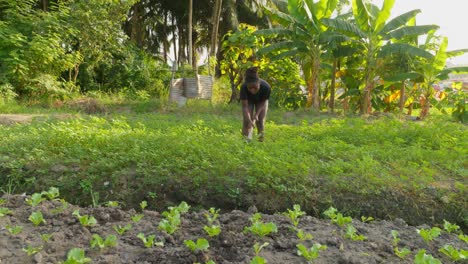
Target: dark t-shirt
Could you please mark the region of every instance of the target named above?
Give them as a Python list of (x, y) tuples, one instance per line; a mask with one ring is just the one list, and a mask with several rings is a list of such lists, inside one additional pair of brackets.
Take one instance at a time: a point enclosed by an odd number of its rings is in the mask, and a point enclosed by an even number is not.
[(271, 89), (270, 85), (267, 82), (262, 79), (260, 79), (260, 87), (259, 91), (255, 94), (252, 94), (248, 91), (246, 83), (242, 84), (240, 90), (240, 99), (243, 100), (248, 100), (249, 103), (256, 103), (264, 101), (270, 98)]

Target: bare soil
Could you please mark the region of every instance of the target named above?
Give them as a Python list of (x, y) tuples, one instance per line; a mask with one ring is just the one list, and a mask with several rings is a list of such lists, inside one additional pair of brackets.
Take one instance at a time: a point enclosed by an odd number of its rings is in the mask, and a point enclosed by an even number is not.
[[(262, 238), (243, 232), (244, 228), (251, 225), (249, 218), (257, 210), (253, 207), (247, 212), (236, 210), (220, 214), (219, 221), (221, 228), (221, 235), (210, 239), (202, 229), (207, 223), (203, 210), (196, 212), (192, 210), (181, 216), (181, 227), (174, 234), (169, 235), (157, 229), (162, 216), (159, 212), (146, 210), (142, 212), (105, 207), (91, 208), (81, 208), (72, 204), (60, 212), (56, 210), (64, 207), (60, 201), (45, 201), (35, 207), (26, 204), (24, 195), (3, 196), (7, 203), (0, 206), (11, 209), (13, 214), (0, 217), (0, 263), (58, 263), (65, 260), (68, 251), (72, 248), (84, 249), (87, 257), (91, 258), (93, 263), (205, 263), (208, 259), (220, 263), (249, 263), (254, 256), (253, 245), (257, 242), (269, 242), (268, 246), (263, 249), (260, 254), (269, 263), (307, 263), (303, 257), (298, 256), (296, 245), (302, 243), (310, 248), (314, 242), (328, 246), (313, 263), (413, 263), (415, 254), (422, 248), (445, 263), (452, 262), (437, 250), (448, 243), (456, 248), (467, 248), (467, 244), (459, 239), (456, 235), (443, 232), (441, 236), (426, 244), (417, 232), (417, 228), (430, 228), (426, 226), (408, 226), (403, 220), (385, 221), (373, 221), (367, 224), (353, 218), (353, 224), (360, 233), (368, 238), (364, 241), (354, 241), (344, 237), (345, 228), (332, 224), (329, 219), (320, 219), (309, 216), (300, 217), (299, 228), (313, 235), (313, 239), (305, 242), (298, 239), (289, 218), (280, 214), (270, 215), (262, 214), (262, 222), (274, 222), (278, 228), (278, 232)], [(98, 234), (102, 237), (113, 234), (118, 236), (117, 246), (100, 250), (91, 248), (90, 243), (93, 234)], [(184, 244), (184, 240), (202, 238), (208, 239), (210, 246), (206, 254), (192, 253)], [(399, 231), (401, 240), (398, 245), (400, 249), (407, 246), (412, 252), (403, 260), (398, 258), (393, 252), (391, 230)], [(141, 232), (147, 236), (152, 234), (156, 235), (156, 241), (165, 242), (163, 247), (146, 248), (136, 235)], [(93, 215), (99, 223), (92, 227), (83, 227), (72, 213), (78, 208), (81, 215)], [(33, 211), (41, 211), (44, 216), (46, 223), (36, 227), (27, 219)], [(134, 226), (121, 236), (112, 227), (116, 225), (124, 226), (129, 223)], [(38, 253), (29, 257), (24, 250), (29, 245), (44, 248)], [(15, 236), (6, 229), (6, 225), (23, 227), (23, 231)], [(144, 217), (137, 223), (132, 222), (131, 217), (138, 213), (143, 213)], [(51, 234), (52, 238), (47, 243), (41, 239), (40, 234)]]

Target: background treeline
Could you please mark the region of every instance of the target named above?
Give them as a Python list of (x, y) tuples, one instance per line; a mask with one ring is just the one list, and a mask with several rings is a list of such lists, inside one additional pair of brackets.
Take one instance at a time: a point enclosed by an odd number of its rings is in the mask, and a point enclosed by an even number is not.
[[(243, 71), (250, 66), (260, 66), (262, 76), (274, 86), (272, 104), (292, 110), (304, 106), (318, 110), (339, 108), (345, 111), (367, 114), (373, 111), (403, 111), (406, 107), (410, 115), (413, 108), (421, 108), (421, 119), (426, 116), (431, 106), (447, 109), (459, 119), (465, 118), (465, 96), (459, 83), (439, 92), (433, 89), (434, 84), (448, 78), (450, 72), (467, 73), (468, 68), (445, 68), (447, 59), (462, 54), (467, 50), (447, 51), (447, 38), (437, 35), (437, 25), (418, 25), (415, 19), (420, 10), (411, 10), (394, 18), (390, 17), (395, 0), (386, 0), (381, 8), (366, 0), (322, 0), (318, 1), (280, 0), (189, 0), (185, 1), (153, 0), (0, 0), (0, 103), (17, 98), (30, 102), (62, 100), (84, 94), (91, 96), (110, 93), (139, 98), (167, 98), (171, 78), (199, 73), (215, 75), (222, 102), (236, 102)], [(172, 77), (172, 64), (178, 69)], [(420, 36), (424, 36), (424, 43), (420, 43)]]

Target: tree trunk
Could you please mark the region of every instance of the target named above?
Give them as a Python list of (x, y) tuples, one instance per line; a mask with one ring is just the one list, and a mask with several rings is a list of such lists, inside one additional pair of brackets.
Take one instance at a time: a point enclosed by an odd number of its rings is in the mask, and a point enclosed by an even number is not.
[(222, 5), (222, 0), (215, 0), (215, 4), (213, 10), (212, 22), (213, 26), (211, 39), (211, 43), (210, 56), (214, 56), (215, 55), (217, 51), (218, 35), (218, 30), (221, 13)]
[(369, 76), (366, 81), (366, 85), (364, 90), (363, 93), (361, 101), (361, 114), (370, 114), (372, 111), (371, 99), (373, 87), (373, 80), (369, 79), (371, 78)]
[(335, 98), (336, 82), (336, 72), (338, 65), (338, 59), (335, 58), (333, 61), (332, 77), (330, 91), (330, 95), (329, 108), (331, 113), (335, 112), (334, 111)]
[(424, 120), (429, 114), (430, 106), (430, 94), (425, 94), (421, 96), (420, 100), (421, 110), (419, 118), (420, 120)]
[(168, 46), (168, 39), (167, 41), (168, 36), (167, 32), (168, 18), (168, 12), (166, 11), (164, 11), (164, 21), (163, 30), (163, 34), (166, 39), (164, 40), (163, 41), (163, 58), (165, 63), (167, 64), (167, 55), (169, 47)]
[(48, 9), (48, 0), (42, 0), (42, 7), (43, 11), (47, 11)]
[(405, 87), (405, 81), (403, 81), (402, 84), (400, 91), (399, 109), (400, 113), (403, 113), (404, 108), (406, 100)]
[(193, 55), (192, 57), (193, 52), (192, 47), (193, 43), (192, 42), (192, 22), (193, 4), (193, 0), (189, 0), (188, 20), (188, 33), (187, 31), (188, 37), (188, 61), (190, 65), (193, 65), (192, 60), (193, 62)]
[[(174, 64), (178, 64), (179, 61), (178, 58), (179, 57), (177, 51), (177, 44), (176, 46), (177, 40), (176, 27), (173, 27), (172, 33), (173, 37), (173, 42), (174, 60)], [(174, 26), (175, 24), (175, 20), (173, 15), (171, 19), (172, 20), (172, 24), (170, 25)]]
[(312, 71), (313, 91), (313, 108), (316, 110), (320, 110), (320, 81), (319, 77), (320, 67), (320, 61), (318, 57), (317, 56), (314, 60), (313, 68)]

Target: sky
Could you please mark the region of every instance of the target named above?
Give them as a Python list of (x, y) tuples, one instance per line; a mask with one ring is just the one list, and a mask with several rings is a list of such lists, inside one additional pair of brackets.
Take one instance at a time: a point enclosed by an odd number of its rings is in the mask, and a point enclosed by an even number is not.
[[(415, 9), (419, 9), (423, 11), (416, 16), (417, 22), (418, 25), (433, 24), (437, 25), (441, 28), (436, 32), (440, 35), (448, 37), (448, 50), (468, 49), (468, 0), (396, 0), (392, 12), (392, 18)], [(449, 59), (448, 62), (455, 64), (468, 64), (468, 54), (466, 54), (461, 56)], [(380, 7), (382, 7), (383, 0), (372, 0), (373, 3)]]

